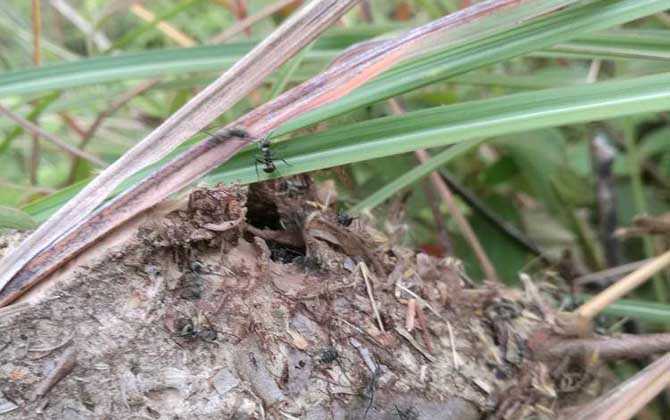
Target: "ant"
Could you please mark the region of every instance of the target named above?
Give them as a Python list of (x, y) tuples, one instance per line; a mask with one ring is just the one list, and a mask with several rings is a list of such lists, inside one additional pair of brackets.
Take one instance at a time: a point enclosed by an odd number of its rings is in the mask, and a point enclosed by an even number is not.
[[(266, 136), (259, 141), (260, 157), (256, 157), (255, 162), (255, 167), (257, 176), (258, 178), (258, 165), (259, 163), (263, 165), (262, 171), (268, 174), (275, 172), (277, 168), (274, 161), (276, 157), (275, 153), (270, 149), (271, 142), (270, 144), (269, 136)], [(281, 161), (290, 166), (283, 158), (279, 158)]]
[[(255, 157), (255, 166), (257, 177), (259, 177), (258, 164), (262, 164), (262, 171), (268, 174), (275, 172), (277, 169), (275, 162), (277, 155), (270, 149), (271, 143), (269, 137), (272, 134), (270, 133), (264, 137), (258, 140), (260, 156)], [(215, 142), (220, 143), (228, 139), (235, 137), (253, 142), (254, 140), (244, 128), (230, 128), (217, 133), (210, 133), (209, 131), (203, 130), (206, 133), (210, 135)], [(290, 166), (291, 165), (282, 158), (278, 157), (281, 161)]]
[(351, 224), (356, 218), (341, 210), (337, 212), (337, 222), (341, 225), (345, 227), (349, 227)]

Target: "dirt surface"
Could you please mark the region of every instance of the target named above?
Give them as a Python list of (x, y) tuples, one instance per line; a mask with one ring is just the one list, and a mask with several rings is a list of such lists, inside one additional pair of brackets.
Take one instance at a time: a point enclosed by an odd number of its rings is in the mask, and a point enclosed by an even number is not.
[[(198, 189), (192, 193), (187, 206), (144, 224), (128, 242), (107, 251), (105, 257), (87, 267), (79, 267), (72, 279), (55, 288), (37, 306), (18, 305), (0, 310), (0, 418), (131, 419), (184, 419), (217, 418), (246, 419), (409, 419), (552, 418), (578, 395), (588, 396), (592, 378), (565, 362), (552, 366), (532, 359), (526, 343), (534, 331), (555, 328), (553, 311), (530, 281), (522, 292), (488, 284), (474, 286), (456, 259), (439, 259), (394, 245), (382, 234), (361, 221), (335, 211), (336, 192), (327, 185), (316, 188), (308, 178), (300, 177), (241, 188)], [(0, 240), (0, 254), (19, 241), (19, 235), (7, 235)]]

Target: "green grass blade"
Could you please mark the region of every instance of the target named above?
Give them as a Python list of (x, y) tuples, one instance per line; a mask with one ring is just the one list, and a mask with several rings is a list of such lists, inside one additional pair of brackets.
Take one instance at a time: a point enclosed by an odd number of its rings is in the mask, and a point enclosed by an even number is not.
[(462, 142), (451, 147), (432, 157), (424, 163), (417, 166), (404, 174), (358, 203), (349, 210), (350, 213), (355, 214), (367, 211), (379, 205), (389, 198), (405, 188), (417, 182), (434, 171), (438, 169), (453, 159), (462, 155), (483, 142), (483, 140), (475, 139)]
[[(487, 138), (537, 129), (606, 119), (646, 112), (654, 112), (670, 109), (670, 73), (625, 80), (515, 94), (502, 97), (428, 109), (344, 126), (321, 133), (304, 136), (274, 146), (276, 153), (289, 162), (290, 166), (279, 163), (279, 175), (288, 175), (316, 170), (413, 151), (422, 148), (439, 147), (479, 138)], [(257, 180), (254, 164), (255, 149), (251, 148), (237, 155), (207, 178), (210, 182), (249, 183)], [(33, 213), (28, 207), (27, 211), (41, 220), (45, 215)], [(261, 179), (266, 179), (266, 174), (261, 173)], [(138, 173), (137, 178), (147, 173)]]
[(0, 228), (6, 228), (24, 230), (31, 229), (37, 226), (37, 222), (30, 216), (26, 213), (18, 209), (4, 206), (0, 206)]
[[(290, 166), (281, 165), (281, 175), (287, 175), (310, 171), (427, 148), (442, 146), (478, 138), (491, 137), (556, 126), (611, 118), (643, 112), (651, 112), (670, 109), (670, 73), (627, 80), (517, 94), (498, 98), (440, 107), (408, 113), (402, 116), (393, 116), (332, 129), (324, 133), (304, 136), (276, 146), (281, 152), (281, 156), (290, 162)], [(254, 149), (240, 154), (209, 178), (214, 182), (236, 182), (247, 183), (257, 180), (253, 164)]]
[[(604, 315), (620, 317), (627, 317), (643, 321), (657, 323), (666, 325), (670, 323), (670, 305), (656, 302), (631, 299), (621, 299), (607, 306), (603, 312)], [(588, 295), (581, 295), (586, 301), (592, 297)]]
[(106, 52), (124, 48), (143, 34), (155, 28), (161, 21), (168, 21), (173, 17), (179, 14), (203, 1), (204, 0), (183, 0), (172, 8), (159, 15), (157, 15), (153, 21), (144, 23), (132, 30), (127, 32), (113, 43)]
[(669, 31), (661, 30), (612, 30), (605, 33), (593, 34), (588, 34), (565, 44), (558, 45), (548, 50), (550, 56), (585, 56), (607, 59), (633, 58), (666, 61), (670, 60), (670, 40)]
[(542, 19), (523, 24), (514, 29), (484, 40), (475, 42), (431, 56), (408, 62), (389, 71), (338, 101), (295, 119), (284, 126), (278, 133), (289, 132), (350, 111), (357, 108), (437, 82), (474, 69), (526, 54), (572, 39), (590, 32), (601, 30), (664, 10), (668, 7), (667, 1), (657, 0), (622, 0), (616, 1), (604, 0), (593, 2), (582, 7), (570, 8), (550, 15)]
[[(592, 58), (617, 58), (667, 60), (670, 47), (670, 31), (616, 31), (593, 35), (586, 33), (606, 28), (658, 11), (661, 7), (647, 0), (630, 7), (625, 7), (630, 1), (620, 1), (602, 6), (604, 21), (597, 20), (597, 10), (579, 8), (577, 14), (574, 10), (559, 12), (537, 23), (527, 23), (488, 41), (479, 41), (450, 52), (403, 65), (363, 87), (349, 103), (347, 110), (432, 83), (490, 64), (535, 51), (532, 55)], [(125, 80), (142, 79), (227, 68), (252, 48), (254, 40), (221, 45), (129, 53), (117, 56), (105, 56), (46, 66), (39, 69), (25, 69), (0, 74), (0, 94), (6, 96), (41, 92)], [(389, 30), (389, 26), (370, 26), (347, 31), (335, 31), (317, 41), (304, 59), (326, 63), (353, 43), (364, 41)], [(363, 92), (375, 93), (368, 102), (360, 100), (367, 95)], [(542, 52), (537, 51), (557, 43), (562, 44)], [(402, 88), (403, 83), (409, 84), (407, 89)], [(622, 44), (617, 46), (615, 40), (620, 40)]]
[[(0, 74), (0, 95), (6, 96), (41, 92), (118, 81), (159, 77), (169, 75), (181, 75), (185, 73), (213, 70), (219, 71), (232, 65), (255, 46), (256, 41), (245, 41), (221, 45), (159, 50), (136, 53), (128, 53), (116, 56), (104, 56), (31, 69), (24, 69)], [(388, 28), (382, 26), (358, 30), (343, 34), (333, 33), (318, 40), (306, 55), (305, 60), (325, 62), (333, 58), (344, 49), (354, 43), (366, 40)]]

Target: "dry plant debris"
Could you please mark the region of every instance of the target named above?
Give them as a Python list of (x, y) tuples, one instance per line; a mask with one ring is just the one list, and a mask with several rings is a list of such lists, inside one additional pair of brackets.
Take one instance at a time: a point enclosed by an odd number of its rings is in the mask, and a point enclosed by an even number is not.
[[(597, 370), (586, 371), (577, 361), (563, 358), (542, 360), (533, 357), (527, 343), (539, 331), (559, 331), (540, 290), (516, 291), (489, 282), (477, 288), (467, 281), (460, 263), (452, 258), (442, 260), (398, 246), (360, 219), (350, 220), (335, 212), (336, 196), (333, 186), (316, 186), (306, 175), (250, 186), (195, 189), (182, 207), (142, 225), (130, 242), (109, 250), (99, 262), (78, 269), (72, 280), (55, 286), (39, 304), (4, 308), (0, 313), (0, 408), (1, 418), (277, 418), (323, 419), (554, 418), (561, 408), (598, 394)], [(3, 252), (21, 238), (9, 235), (3, 238)]]

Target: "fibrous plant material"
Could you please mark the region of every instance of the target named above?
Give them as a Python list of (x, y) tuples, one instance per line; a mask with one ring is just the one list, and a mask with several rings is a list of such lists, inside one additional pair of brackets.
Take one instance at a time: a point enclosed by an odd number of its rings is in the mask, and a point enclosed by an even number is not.
[[(10, 409), (5, 418), (25, 418), (39, 409), (45, 417), (60, 418), (110, 416), (114, 418), (179, 416), (191, 418), (271, 418), (339, 419), (432, 418), (474, 419), (496, 415), (514, 418), (524, 414), (551, 417), (564, 405), (574, 403), (584, 387), (593, 383), (593, 374), (560, 362), (537, 361), (524, 344), (537, 329), (553, 328), (553, 317), (546, 317), (537, 293), (513, 291), (491, 283), (477, 288), (464, 281), (461, 267), (452, 259), (441, 260), (397, 246), (360, 219), (345, 226), (338, 223), (335, 201), (304, 177), (253, 185), (249, 190), (237, 187), (194, 190), (188, 201), (147, 219), (128, 241), (108, 250), (96, 263), (62, 274), (67, 278), (52, 284), (33, 305), (16, 305), (0, 310), (0, 400)], [(275, 232), (303, 238), (291, 244), (257, 236), (257, 232)], [(417, 312), (410, 332), (404, 328), (408, 304)], [(565, 386), (564, 375), (581, 379)], [(60, 371), (49, 370), (55, 360)]]

